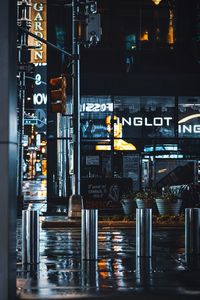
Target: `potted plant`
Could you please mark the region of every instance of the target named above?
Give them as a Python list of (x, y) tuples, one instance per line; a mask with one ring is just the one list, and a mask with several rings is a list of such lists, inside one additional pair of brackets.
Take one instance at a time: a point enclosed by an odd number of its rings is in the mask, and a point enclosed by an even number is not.
[(147, 190), (141, 191), (140, 191), (136, 193), (134, 198), (137, 205), (137, 208), (153, 208), (153, 206), (155, 199), (157, 195), (158, 194), (154, 191), (150, 189)]
[(123, 210), (125, 214), (125, 215), (129, 215), (134, 213), (135, 207), (135, 199), (134, 201), (135, 194), (132, 192), (130, 191), (126, 193), (123, 193), (121, 197), (121, 201), (120, 201), (122, 205)]
[(181, 194), (182, 196), (182, 190), (180, 189), (171, 189), (170, 187), (167, 187), (163, 188), (162, 192), (156, 199), (156, 204), (160, 215), (178, 215), (180, 212), (181, 207), (182, 203)]

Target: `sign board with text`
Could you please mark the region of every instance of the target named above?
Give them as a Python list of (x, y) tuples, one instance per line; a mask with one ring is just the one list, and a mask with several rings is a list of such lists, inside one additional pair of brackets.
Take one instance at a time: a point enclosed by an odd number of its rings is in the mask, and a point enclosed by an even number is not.
[(122, 194), (132, 190), (132, 178), (81, 178), (81, 194), (83, 198), (84, 202), (84, 207), (109, 209), (113, 208), (121, 208), (121, 204), (120, 202)]

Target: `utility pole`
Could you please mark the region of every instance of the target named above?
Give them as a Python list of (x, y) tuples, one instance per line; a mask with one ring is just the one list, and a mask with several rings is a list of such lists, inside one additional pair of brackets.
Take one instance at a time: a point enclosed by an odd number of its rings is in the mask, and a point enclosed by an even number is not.
[[(85, 2), (80, 2), (80, 0), (72, 0), (72, 53), (73, 57), (72, 76), (72, 103), (73, 125), (73, 166), (72, 189), (72, 194), (69, 200), (68, 217), (81, 217), (82, 199), (80, 192), (80, 128), (80, 45), (81, 41), (86, 47), (97, 44), (99, 42), (101, 33), (100, 22), (100, 15), (96, 14), (97, 6), (96, 1), (85, 0)], [(84, 12), (83, 14), (85, 19), (84, 34), (80, 36), (79, 28), (80, 24), (81, 14), (80, 9), (82, 8)]]
[(79, 0), (72, 0), (72, 54), (74, 58), (72, 69), (72, 96), (73, 118), (73, 171), (72, 190), (73, 195), (80, 195), (80, 51), (79, 28)]

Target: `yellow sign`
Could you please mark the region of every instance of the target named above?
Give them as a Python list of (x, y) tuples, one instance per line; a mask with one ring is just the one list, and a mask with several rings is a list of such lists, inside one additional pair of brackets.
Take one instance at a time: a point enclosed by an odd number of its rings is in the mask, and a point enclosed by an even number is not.
[[(31, 32), (38, 36), (38, 37), (42, 38), (46, 40), (47, 39), (46, 20), (47, 20), (46, 13), (46, 0), (32, 0), (32, 4), (31, 15), (32, 23)], [(32, 37), (29, 37), (29, 45), (32, 46), (36, 47), (35, 49), (31, 50), (31, 62), (34, 63), (46, 63), (46, 44), (43, 43), (36, 39)]]
[[(136, 149), (135, 145), (132, 144), (127, 142), (122, 139), (122, 123), (121, 123), (117, 122), (119, 123), (114, 123), (114, 150), (126, 150), (135, 151)], [(105, 122), (107, 126), (107, 131), (110, 133), (112, 130), (111, 120), (111, 116), (107, 116)], [(95, 150), (111, 150), (111, 145), (96, 145), (95, 148)], [(117, 118), (115, 115), (114, 118), (115, 122), (117, 119)]]

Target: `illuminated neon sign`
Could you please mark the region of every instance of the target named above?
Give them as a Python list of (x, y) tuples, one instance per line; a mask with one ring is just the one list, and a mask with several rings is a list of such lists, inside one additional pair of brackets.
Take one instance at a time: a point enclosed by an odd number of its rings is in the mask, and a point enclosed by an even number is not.
[[(32, 12), (31, 10), (32, 24), (31, 31), (36, 35), (41, 38), (46, 39), (47, 35), (46, 30), (46, 0), (32, 0)], [(29, 37), (30, 41), (30, 43), (28, 43), (36, 48), (31, 51), (31, 62), (34, 63), (45, 63), (46, 61), (46, 45), (36, 39), (32, 37)]]

